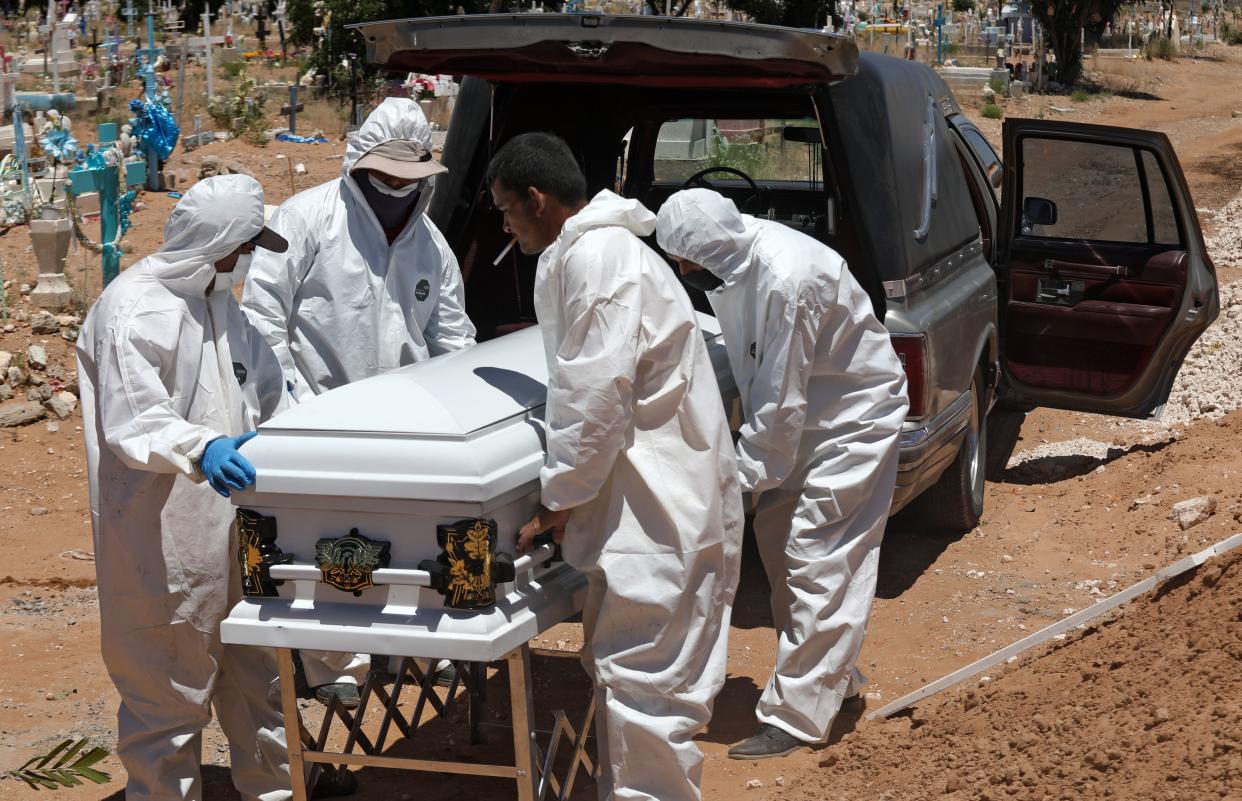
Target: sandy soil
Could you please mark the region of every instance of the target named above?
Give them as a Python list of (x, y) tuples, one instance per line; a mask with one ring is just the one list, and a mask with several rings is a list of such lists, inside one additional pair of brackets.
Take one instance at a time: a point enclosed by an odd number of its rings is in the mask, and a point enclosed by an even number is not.
[[(773, 640), (764, 578), (751, 551), (732, 630), (729, 680), (705, 735), (705, 797), (977, 798), (1095, 798), (1201, 798), (1239, 797), (1237, 674), (1238, 569), (1208, 566), (1192, 581), (1044, 657), (1026, 659), (969, 700), (964, 691), (922, 705), (912, 718), (856, 728), (857, 718), (839, 719), (829, 747), (753, 764), (725, 759), (727, 745), (753, 733), (753, 705), (771, 667)], [(871, 678), (869, 703), (873, 709), (1140, 579), (1164, 564), (1234, 533), (1242, 516), (1242, 414), (1165, 426), (1038, 409), (1024, 420), (1011, 464), (988, 488), (985, 520), (963, 538), (930, 538), (902, 519), (891, 525), (884, 547), (878, 596), (861, 667)], [(100, 663), (89, 519), (79, 414), (65, 420), (0, 430), (0, 668), (0, 773), (63, 738), (80, 734), (111, 748), (117, 698)], [(1242, 100), (1226, 91), (1242, 74), (1242, 48), (1217, 57), (1156, 64), (1101, 63), (1096, 79), (1115, 94), (1077, 104), (1067, 97), (1030, 97), (1005, 105), (1008, 116), (1046, 115), (1163, 130), (1176, 145), (1207, 228), (1238, 217), (1224, 211), (1242, 180), (1242, 121), (1229, 114)], [(299, 190), (336, 176), (340, 144), (252, 146), (232, 141), (173, 156), (172, 169), (193, 174), (203, 154), (240, 161), (256, 174), (274, 204), (291, 194), (287, 156), (309, 171), (293, 179)], [(500, 781), (401, 775), (366, 768), (359, 799), (470, 798), (479, 801), (512, 797), (511, 787)], [(588, 687), (572, 659), (538, 658), (533, 669), (543, 729), (552, 709), (582, 710)], [(31, 342), (44, 344), (72, 390), (71, 344), (57, 335), (33, 335), (28, 324), (14, 319), (15, 331), (0, 334), (0, 350), (19, 353)], [(158, 245), (163, 218), (176, 200), (152, 192), (134, 217), (132, 261)], [(490, 746), (471, 748), (451, 721), (429, 721), (420, 737), (428, 755), (464, 749), (476, 759), (505, 753), (498, 733)], [(0, 236), (6, 278), (33, 283), (35, 270), (24, 228)], [(230, 799), (224, 742), (213, 725), (204, 746), (209, 799)], [(1169, 518), (1172, 503), (1205, 494), (1217, 499), (1216, 515), (1186, 532)], [(115, 758), (107, 759), (112, 784), (73, 790), (75, 798), (120, 798), (125, 776)], [(98, 283), (97, 263), (79, 253), (70, 256), (70, 277), (89, 296)], [(571, 650), (581, 638), (576, 625), (562, 624), (535, 644)], [(1222, 285), (1242, 277), (1242, 254), (1216, 254)], [(0, 779), (0, 798), (34, 798), (22, 785)], [(503, 674), (494, 675), (492, 698), (504, 699)], [(998, 147), (1000, 125), (980, 119)], [(586, 781), (574, 797), (594, 796)], [(1147, 728), (1163, 708), (1170, 717)]]
[(791, 799), (821, 799), (828, 788), (838, 799), (975, 799), (979, 801), (1107, 798), (1182, 799), (1239, 798), (1242, 788), (1242, 689), (1238, 663), (1242, 658), (1242, 621), (1236, 611), (1242, 592), (1242, 554), (1218, 558), (1139, 599), (1114, 620), (1090, 626), (1076, 636), (1009, 666), (995, 680), (961, 689), (885, 723), (866, 727), (824, 756), (820, 785), (810, 780), (795, 792), (772, 794)]

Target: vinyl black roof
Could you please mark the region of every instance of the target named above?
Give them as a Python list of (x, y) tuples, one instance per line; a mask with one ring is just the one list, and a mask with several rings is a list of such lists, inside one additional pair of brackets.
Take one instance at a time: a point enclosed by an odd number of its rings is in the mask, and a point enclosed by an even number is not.
[[(946, 83), (926, 65), (874, 53), (860, 53), (859, 73), (829, 89), (838, 140), (842, 142), (847, 155), (839, 163), (847, 169), (856, 214), (862, 226), (863, 245), (882, 281), (902, 279), (952, 253), (979, 235), (978, 222), (945, 118), (945, 112), (958, 110)], [(913, 232), (919, 226), (924, 192), (924, 131), (929, 97), (934, 103), (937, 198), (932, 208), (930, 232), (921, 242)]]

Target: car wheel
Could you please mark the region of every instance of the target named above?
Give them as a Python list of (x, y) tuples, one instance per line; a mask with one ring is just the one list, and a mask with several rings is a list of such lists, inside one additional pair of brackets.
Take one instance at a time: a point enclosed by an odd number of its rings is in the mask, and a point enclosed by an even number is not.
[(965, 533), (978, 525), (983, 512), (986, 461), (987, 461), (986, 391), (981, 371), (976, 371), (971, 387), (973, 401), (966, 431), (956, 458), (935, 483), (916, 499), (917, 515), (920, 525), (933, 531), (949, 533)]

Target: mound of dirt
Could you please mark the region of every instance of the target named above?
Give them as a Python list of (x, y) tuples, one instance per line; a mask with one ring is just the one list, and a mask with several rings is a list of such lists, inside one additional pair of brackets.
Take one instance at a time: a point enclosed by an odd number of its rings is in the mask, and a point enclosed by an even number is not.
[(999, 678), (924, 704), (909, 716), (867, 726), (830, 749), (821, 770), (785, 788), (784, 798), (903, 801), (938, 799), (946, 801), (1086, 801), (1090, 799), (1143, 799), (1147, 801), (1242, 800), (1242, 564), (1242, 553), (1221, 556), (1134, 602), (1110, 622), (1086, 630), (1041, 654), (1010, 665)]

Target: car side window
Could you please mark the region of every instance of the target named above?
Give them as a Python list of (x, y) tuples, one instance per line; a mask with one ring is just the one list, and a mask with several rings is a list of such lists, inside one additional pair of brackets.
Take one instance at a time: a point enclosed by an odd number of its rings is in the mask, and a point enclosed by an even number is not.
[(1021, 235), (1040, 238), (1144, 244), (1176, 244), (1180, 242), (1175, 212), (1159, 163), (1152, 153), (1129, 146), (1051, 138), (1024, 137), (1020, 143), (1022, 163), (1021, 185)]
[(981, 237), (985, 253), (991, 258), (993, 237), (992, 228), (992, 218), (986, 205), (989, 201), (985, 189), (981, 188), (986, 182), (975, 163), (971, 163), (968, 148), (959, 138), (957, 147), (959, 159), (979, 224)]
[(998, 206), (1001, 202), (1000, 193), (1003, 172), (1002, 163), (995, 151), (980, 131), (972, 126), (958, 126), (959, 132), (971, 149), (978, 161), (986, 177), (990, 189)]
[(1171, 193), (1155, 155), (1149, 151), (1142, 151), (1143, 168), (1150, 189), (1154, 242), (1161, 244), (1178, 244), (1181, 240), (1177, 219), (1171, 197)]

